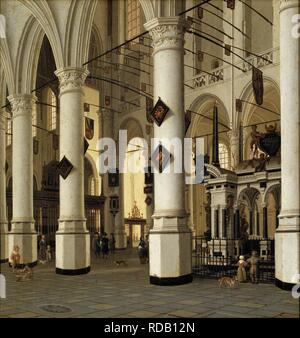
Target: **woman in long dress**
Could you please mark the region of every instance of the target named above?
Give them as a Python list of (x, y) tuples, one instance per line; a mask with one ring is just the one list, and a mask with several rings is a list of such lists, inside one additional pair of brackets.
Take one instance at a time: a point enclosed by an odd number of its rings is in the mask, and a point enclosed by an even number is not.
[(237, 278), (239, 282), (245, 282), (247, 280), (246, 271), (247, 262), (245, 261), (244, 256), (240, 256), (237, 264), (238, 268), (237, 273)]

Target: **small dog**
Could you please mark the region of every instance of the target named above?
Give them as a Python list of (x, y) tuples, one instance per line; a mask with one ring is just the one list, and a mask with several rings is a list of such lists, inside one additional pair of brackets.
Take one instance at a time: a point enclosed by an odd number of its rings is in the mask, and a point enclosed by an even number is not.
[(16, 281), (31, 280), (33, 279), (33, 269), (27, 266), (24, 267), (26, 268), (19, 270), (16, 274)]
[(127, 265), (126, 261), (122, 260), (117, 260), (119, 261), (114, 261), (114, 264), (118, 266), (124, 265), (122, 266), (127, 266)]
[(222, 287), (228, 287), (233, 288), (239, 284), (237, 277), (238, 276), (228, 277), (225, 276), (218, 279), (220, 289)]

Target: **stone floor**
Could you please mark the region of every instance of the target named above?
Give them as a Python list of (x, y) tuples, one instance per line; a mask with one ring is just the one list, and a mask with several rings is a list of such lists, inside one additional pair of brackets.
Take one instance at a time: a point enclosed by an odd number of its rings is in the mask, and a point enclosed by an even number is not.
[[(88, 275), (74, 276), (66, 276), (56, 275), (54, 271), (54, 264), (39, 264), (34, 270), (34, 276), (33, 280), (17, 282), (15, 276), (7, 266), (2, 265), (2, 272), (7, 280), (7, 299), (0, 299), (0, 317), (26, 318), (37, 317), (82, 317), (105, 318), (176, 318), (180, 317), (189, 318), (226, 318), (283, 317), (288, 318), (299, 317), (299, 300), (292, 298), (291, 293), (281, 290), (270, 284), (243, 284), (234, 289), (220, 289), (216, 280), (210, 279), (194, 279), (193, 283), (185, 285), (165, 287), (150, 285), (148, 281), (148, 265), (140, 265), (135, 253), (122, 251), (117, 253), (114, 257), (110, 256), (108, 260), (99, 259), (93, 263), (92, 270)], [(118, 267), (113, 262), (119, 259), (126, 259), (127, 266)], [(54, 306), (47, 308), (48, 304)], [(58, 312), (51, 312), (47, 310), (53, 310)]]

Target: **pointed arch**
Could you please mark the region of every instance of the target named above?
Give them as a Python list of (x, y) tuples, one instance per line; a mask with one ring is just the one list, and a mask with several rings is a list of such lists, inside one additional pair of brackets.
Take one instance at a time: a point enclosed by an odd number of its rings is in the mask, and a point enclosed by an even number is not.
[[(95, 190), (94, 191), (95, 195), (99, 195), (101, 190), (101, 182), (99, 178), (99, 174), (94, 160), (90, 154), (86, 153), (85, 155), (85, 159), (90, 167), (92, 171), (92, 175), (94, 182), (95, 186), (94, 187)], [(85, 177), (84, 179), (85, 181), (85, 185), (88, 191), (88, 189), (89, 181), (90, 177)]]
[(140, 123), (136, 118), (130, 117), (122, 121), (122, 122), (119, 129), (122, 130), (127, 130), (128, 136), (128, 142), (133, 138), (138, 137), (143, 138), (144, 136), (142, 127)]
[(14, 74), (11, 57), (7, 43), (6, 39), (0, 39), (0, 64), (2, 68), (3, 66), (3, 71), (5, 76), (6, 82), (8, 88), (9, 94), (11, 94), (15, 93), (15, 85)]
[[(65, 43), (65, 64), (69, 65), (81, 67), (83, 63), (88, 60), (89, 46), (91, 33), (97, 4), (97, 0), (88, 0), (77, 2), (79, 1), (72, 0), (69, 12), (67, 24)], [(74, 28), (78, 27), (78, 29)]]
[(17, 52), (16, 67), (16, 82), (17, 86), (16, 91), (20, 93), (30, 93), (35, 86), (37, 75), (38, 63), (40, 51), (45, 33), (41, 26), (32, 14), (27, 21), (20, 39), (19, 47)]
[(36, 19), (44, 30), (48, 38), (52, 48), (57, 68), (64, 68), (63, 52), (62, 45), (57, 26), (54, 19), (53, 14), (46, 0), (33, 1), (27, 0), (18, 0), (21, 4), (25, 6)]
[[(6, 81), (4, 71), (2, 67), (0, 67), (0, 104), (1, 106), (5, 104), (6, 94), (6, 90), (7, 86), (6, 85)], [(0, 115), (2, 112), (3, 111), (0, 111)]]
[(139, 0), (140, 4), (141, 4), (142, 10), (143, 10), (146, 21), (147, 22), (154, 18), (155, 16), (153, 0)]
[[(241, 125), (246, 125), (249, 121), (253, 112), (256, 108), (255, 107), (251, 105), (247, 105), (243, 104), (243, 113), (239, 114), (237, 114), (237, 119), (233, 122), (235, 123), (235, 127), (238, 128), (240, 124)], [(272, 89), (274, 90), (276, 94), (280, 101), (280, 86), (273, 78), (264, 76), (264, 82), (265, 92)], [(239, 99), (255, 103), (255, 98), (254, 100), (252, 81), (249, 81), (242, 91), (240, 96)], [(273, 110), (278, 111), (279, 114), (280, 112), (280, 106), (275, 106), (272, 102), (268, 102), (273, 105)]]
[[(199, 96), (194, 100), (188, 109), (194, 112), (198, 112), (202, 110), (207, 110), (211, 109), (212, 110), (215, 103), (216, 102), (218, 103), (219, 109), (219, 120), (225, 125), (229, 127), (230, 125), (230, 118), (227, 110), (222, 100), (214, 94), (207, 93)], [(188, 132), (188, 136), (193, 137), (193, 136), (197, 136), (197, 131), (199, 128), (199, 123), (205, 118), (192, 113), (192, 122)]]

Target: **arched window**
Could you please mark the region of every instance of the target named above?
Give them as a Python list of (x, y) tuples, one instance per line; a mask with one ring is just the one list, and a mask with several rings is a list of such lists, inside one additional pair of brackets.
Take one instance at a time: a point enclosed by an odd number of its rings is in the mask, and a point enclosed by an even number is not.
[(219, 158), (220, 166), (225, 169), (229, 169), (230, 167), (229, 157), (229, 153), (228, 149), (226, 145), (222, 143), (220, 143), (219, 146)]
[(48, 118), (48, 130), (52, 131), (56, 129), (57, 127), (57, 102), (56, 97), (54, 92), (50, 89), (50, 110)]
[(8, 118), (6, 119), (7, 123), (7, 146), (11, 145), (12, 139), (12, 120)]
[(138, 0), (127, 0), (127, 38), (130, 39), (141, 33), (141, 11), (140, 4)]
[(36, 137), (37, 133), (37, 127), (36, 129), (37, 121), (37, 108), (36, 104), (33, 105), (32, 116), (32, 136), (35, 137)]

